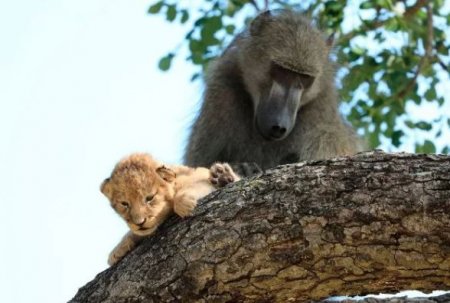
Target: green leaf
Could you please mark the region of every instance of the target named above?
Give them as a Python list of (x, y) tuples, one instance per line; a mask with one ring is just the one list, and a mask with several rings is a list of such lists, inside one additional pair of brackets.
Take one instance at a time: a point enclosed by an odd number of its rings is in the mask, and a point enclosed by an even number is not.
[(180, 23), (183, 24), (188, 21), (189, 17), (189, 14), (187, 10), (181, 10), (181, 16)]
[(412, 101), (417, 105), (420, 105), (422, 100), (418, 94), (416, 93), (414, 93), (411, 97)]
[(237, 10), (241, 9), (239, 8), (235, 5), (234, 5), (232, 1), (230, 1), (229, 0), (228, 5), (225, 10), (225, 14), (230, 17), (233, 17)]
[(334, 0), (330, 1), (327, 1), (325, 4), (325, 10), (329, 11), (328, 12), (328, 13), (333, 12), (342, 12), (343, 8), (342, 4)]
[(449, 146), (445, 146), (442, 150), (442, 153), (445, 154), (449, 154), (450, 148)]
[(412, 129), (414, 129), (416, 127), (415, 123), (411, 122), (413, 121), (407, 120), (404, 122), (406, 126)]
[(197, 27), (203, 25), (201, 24), (205, 24), (204, 23), (207, 18), (203, 17), (202, 17), (198, 19), (194, 22), (194, 26)]
[(424, 152), (427, 153), (436, 153), (436, 148), (433, 142), (429, 141), (430, 140), (425, 140), (423, 147), (424, 148)]
[(427, 101), (432, 101), (436, 99), (437, 97), (436, 91), (434, 87), (430, 87), (426, 92), (424, 96), (425, 97)]
[(222, 29), (223, 23), (222, 25), (222, 20), (221, 16), (215, 16), (205, 19), (205, 20), (203, 24), (203, 27), (200, 32), (201, 40), (202, 43), (208, 46), (221, 44), (220, 43), (220, 39), (219, 41), (215, 36), (216, 32)]
[(424, 121), (420, 121), (420, 122), (415, 123), (415, 127), (419, 129), (428, 131), (432, 129), (432, 125), (429, 123)]
[(190, 80), (191, 82), (196, 80), (197, 79), (201, 76), (200, 73), (196, 72), (198, 73), (193, 74)]
[(201, 65), (205, 62), (204, 58), (202, 54), (197, 52), (198, 53), (193, 53), (191, 59), (192, 62), (197, 65)]
[(205, 46), (202, 42), (202, 41), (194, 39), (190, 39), (192, 40), (189, 40), (189, 50), (190, 50), (192, 54), (197, 53), (202, 53), (206, 51), (206, 47)]
[(421, 145), (416, 145), (416, 153), (436, 153), (436, 148), (433, 142), (429, 140), (425, 140), (423, 144)]
[(377, 129), (374, 131), (369, 133), (369, 143), (371, 148), (374, 148), (379, 146), (380, 144), (379, 133), (380, 133), (379, 129)]
[(176, 6), (174, 5), (169, 5), (167, 6), (166, 19), (170, 22), (171, 22), (175, 20), (177, 13)]
[(171, 62), (174, 56), (175, 55), (171, 53), (166, 56), (160, 59), (158, 66), (160, 70), (165, 71), (169, 70), (171, 65)]
[(158, 2), (154, 4), (148, 9), (148, 13), (152, 14), (156, 14), (160, 12), (161, 9), (164, 4), (164, 1), (158, 1)]
[(221, 29), (223, 25), (221, 16), (214, 16), (205, 20), (204, 27), (207, 28), (208, 28), (208, 30), (215, 33), (216, 32)]
[(225, 27), (225, 31), (229, 34), (231, 35), (234, 34), (236, 27), (233, 25), (228, 25)]
[(388, 19), (385, 24), (385, 29), (389, 31), (396, 31), (400, 29), (400, 24), (398, 18), (390, 18), (392, 19)]
[(375, 3), (372, 1), (366, 1), (362, 3), (361, 2), (360, 9), (370, 9), (375, 7)]
[(391, 139), (392, 143), (395, 147), (399, 147), (401, 143), (400, 139), (403, 137), (404, 133), (403, 131), (399, 130), (392, 132), (392, 134)]

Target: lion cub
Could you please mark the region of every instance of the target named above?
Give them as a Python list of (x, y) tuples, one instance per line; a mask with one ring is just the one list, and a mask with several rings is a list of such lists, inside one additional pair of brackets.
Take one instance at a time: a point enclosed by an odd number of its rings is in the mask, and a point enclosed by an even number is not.
[(240, 179), (227, 164), (216, 163), (209, 169), (201, 167), (197, 168), (192, 168), (184, 166), (165, 166), (155, 160), (149, 154), (132, 154), (119, 162), (115, 167), (110, 177), (104, 180), (101, 186), (101, 191), (110, 201), (111, 205), (115, 210), (126, 222), (130, 230), (109, 255), (108, 264), (113, 265), (121, 259), (141, 241), (143, 237), (151, 235), (164, 220), (173, 212), (182, 217), (191, 215), (197, 204), (197, 200), (207, 195), (215, 189)]

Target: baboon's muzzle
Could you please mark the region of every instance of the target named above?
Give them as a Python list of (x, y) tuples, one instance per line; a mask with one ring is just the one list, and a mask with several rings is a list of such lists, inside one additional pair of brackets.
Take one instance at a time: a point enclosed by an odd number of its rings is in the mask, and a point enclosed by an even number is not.
[(302, 93), (302, 89), (294, 87), (285, 87), (274, 81), (269, 94), (266, 98), (263, 97), (260, 101), (256, 110), (255, 123), (258, 132), (267, 140), (281, 140), (287, 137), (290, 133), (295, 125), (298, 110)]

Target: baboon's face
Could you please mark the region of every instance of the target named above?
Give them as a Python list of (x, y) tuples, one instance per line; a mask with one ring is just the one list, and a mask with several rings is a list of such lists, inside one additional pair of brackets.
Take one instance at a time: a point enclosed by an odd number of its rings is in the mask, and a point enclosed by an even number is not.
[(300, 107), (304, 91), (310, 87), (314, 80), (314, 77), (306, 74), (301, 74), (288, 69), (274, 62), (271, 62), (270, 71), (270, 82), (265, 87), (259, 99), (256, 104), (255, 117), (255, 124), (257, 129), (263, 137), (269, 140), (281, 140), (288, 136), (296, 122), (297, 113)]
[(283, 11), (279, 14), (267, 13), (258, 16), (252, 23), (249, 30), (250, 34), (243, 47), (245, 64), (244, 69), (244, 78), (254, 104), (255, 126), (259, 133), (267, 140), (282, 140), (288, 136), (297, 122), (297, 114), (301, 107), (312, 99), (310, 96), (321, 89), (314, 86), (321, 73), (323, 65), (327, 62), (328, 48), (321, 33), (310, 25), (308, 21), (290, 12)]

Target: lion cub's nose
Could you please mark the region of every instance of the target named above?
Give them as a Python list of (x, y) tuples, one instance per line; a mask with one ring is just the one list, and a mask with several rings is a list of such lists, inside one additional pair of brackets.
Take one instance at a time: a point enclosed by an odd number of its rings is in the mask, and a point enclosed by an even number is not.
[(132, 222), (136, 225), (141, 226), (148, 220), (144, 217), (134, 217), (136, 218), (132, 218)]
[(146, 218), (144, 217), (145, 218), (140, 218), (136, 219), (134, 223), (137, 225), (141, 226), (146, 222)]

